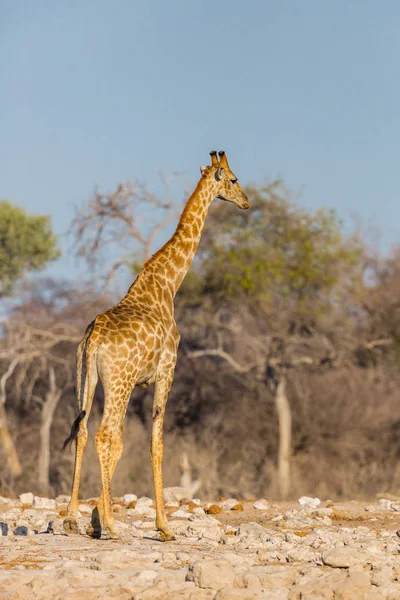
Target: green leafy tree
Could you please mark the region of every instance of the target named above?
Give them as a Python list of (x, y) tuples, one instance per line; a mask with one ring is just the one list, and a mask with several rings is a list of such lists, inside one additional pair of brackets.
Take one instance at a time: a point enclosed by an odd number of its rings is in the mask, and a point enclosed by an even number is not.
[(27, 215), (23, 208), (13, 205), (4, 199), (0, 204), (0, 297), (10, 295), (13, 291), (16, 282), (22, 278), (26, 272), (42, 270), (50, 261), (56, 260), (60, 256), (60, 252), (57, 246), (57, 241), (51, 229), (49, 216)]
[(319, 209), (314, 212), (308, 212), (295, 203), (281, 181), (277, 180), (260, 187), (249, 187), (246, 191), (251, 203), (250, 211), (231, 210), (223, 203), (214, 203), (207, 221), (197, 260), (183, 290), (183, 301), (195, 303), (206, 295), (222, 298), (229, 303), (229, 298), (242, 302), (298, 311), (320, 310), (325, 311), (328, 307), (341, 302), (356, 288), (362, 277), (363, 257), (364, 249), (357, 236), (345, 236), (342, 231), (342, 225), (333, 210)]

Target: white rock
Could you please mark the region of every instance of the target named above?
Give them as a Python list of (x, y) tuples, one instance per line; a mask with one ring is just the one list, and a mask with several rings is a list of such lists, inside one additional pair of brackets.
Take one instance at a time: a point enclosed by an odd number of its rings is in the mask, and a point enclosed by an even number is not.
[[(63, 494), (59, 495), (55, 498), (56, 505), (64, 504), (68, 504), (70, 502), (71, 496)], [(97, 499), (96, 500), (97, 502)]]
[(315, 497), (315, 498), (304, 496), (303, 496), (298, 499), (298, 504), (301, 506), (309, 508), (315, 508), (319, 506), (321, 502), (320, 498)]
[(191, 565), (187, 580), (192, 580), (198, 587), (207, 589), (220, 590), (229, 587), (233, 587), (235, 577), (235, 573), (232, 566), (228, 561), (222, 560), (200, 560)]
[(155, 531), (155, 520), (151, 520), (153, 521), (143, 522), (142, 524), (142, 528), (145, 529), (149, 530), (154, 529)]
[(234, 506), (240, 503), (239, 502), (237, 499), (233, 498), (229, 498), (225, 500), (217, 503), (219, 506), (228, 510), (229, 510)]
[(383, 509), (390, 510), (391, 508), (392, 502), (389, 500), (385, 498), (381, 498), (379, 501), (379, 503)]
[(207, 519), (203, 519), (191, 522), (187, 529), (187, 533), (188, 537), (192, 536), (197, 538), (209, 540), (219, 542), (221, 538), (222, 532), (222, 528), (217, 524)]
[(199, 507), (195, 507), (197, 508), (193, 508), (193, 514), (196, 515), (204, 516), (206, 514), (203, 508)]
[(123, 570), (127, 569), (132, 570), (152, 569), (154, 564), (154, 559), (145, 557), (138, 556), (136, 552), (121, 550), (113, 550), (111, 551), (105, 551), (100, 553), (97, 558), (96, 561), (100, 569), (113, 570)]
[(259, 500), (253, 504), (253, 508), (260, 510), (266, 510), (270, 508), (270, 506), (266, 499), (261, 499)]
[(215, 596), (215, 600), (257, 600), (263, 598), (268, 598), (268, 600), (288, 600), (288, 592), (283, 589), (281, 595), (276, 595), (276, 591), (280, 592), (280, 590), (268, 590), (268, 596), (260, 596), (257, 591), (255, 594), (254, 589), (238, 589), (228, 587), (230, 588), (225, 588), (217, 592), (217, 595)]
[(34, 497), (32, 493), (31, 492), (27, 492), (19, 495), (19, 499), (21, 503), (21, 504), (28, 505), (32, 505), (34, 500)]
[(192, 516), (191, 513), (185, 511), (180, 509), (171, 514), (171, 517), (176, 518), (181, 518), (188, 519)]
[(191, 556), (189, 552), (183, 551), (178, 551), (176, 554), (176, 558), (178, 561), (187, 562), (189, 561), (190, 557)]
[(244, 523), (240, 524), (237, 534), (240, 535), (249, 535), (258, 536), (262, 534), (268, 533), (265, 527), (258, 523), (252, 522), (248, 522), (250, 523)]
[(82, 504), (79, 504), (79, 505), (78, 509), (81, 514), (91, 514), (93, 509), (90, 506)]
[(136, 516), (142, 516), (150, 518), (155, 518), (156, 516), (156, 510), (147, 505), (135, 505), (137, 506), (133, 509), (128, 509), (127, 511), (127, 515)]
[(56, 503), (54, 499), (44, 498), (36, 496), (34, 498), (33, 505), (37, 508), (52, 510), (56, 508)]
[(143, 496), (145, 497), (139, 497), (141, 498), (137, 499), (137, 503), (135, 508), (143, 506), (150, 506), (154, 504), (153, 500), (151, 498), (147, 497)]
[(132, 502), (138, 501), (137, 500), (137, 496), (134, 494), (125, 494), (122, 498), (123, 502), (127, 504), (129, 504)]
[(348, 568), (352, 566), (360, 564), (366, 561), (368, 556), (366, 552), (359, 549), (360, 548), (341, 547), (337, 547), (326, 551), (322, 555), (322, 560), (324, 564), (332, 567), (343, 568)]
[(156, 578), (158, 574), (157, 571), (150, 569), (144, 569), (146, 570), (141, 570), (137, 572), (131, 580), (133, 585), (140, 587), (148, 587), (154, 584)]

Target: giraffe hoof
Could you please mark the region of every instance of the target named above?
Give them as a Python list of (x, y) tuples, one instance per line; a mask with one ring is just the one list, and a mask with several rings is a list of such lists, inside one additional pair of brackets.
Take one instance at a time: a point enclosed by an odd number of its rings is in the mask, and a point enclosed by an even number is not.
[(106, 528), (107, 532), (107, 539), (115, 539), (113, 540), (119, 539), (120, 536), (119, 535), (117, 531)]
[(69, 535), (75, 535), (79, 534), (78, 524), (76, 518), (66, 517), (63, 522), (64, 531)]
[(172, 541), (176, 541), (176, 537), (171, 533), (160, 532), (160, 540), (163, 542)]

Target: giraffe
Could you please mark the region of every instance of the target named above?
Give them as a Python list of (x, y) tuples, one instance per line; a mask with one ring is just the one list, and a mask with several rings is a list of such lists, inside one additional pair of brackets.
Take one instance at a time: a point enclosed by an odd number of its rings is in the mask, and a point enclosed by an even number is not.
[(248, 209), (250, 204), (229, 166), (225, 152), (211, 151), (211, 165), (201, 168), (201, 177), (194, 192), (187, 201), (174, 234), (145, 264), (125, 296), (117, 305), (96, 317), (88, 327), (77, 351), (77, 396), (80, 412), (72, 427), (70, 435), (64, 443), (64, 447), (75, 440), (76, 448), (72, 492), (63, 526), (67, 533), (77, 533), (78, 494), (83, 453), (88, 437), (87, 424), (97, 383), (100, 377), (104, 391), (104, 408), (102, 420), (95, 437), (95, 444), (100, 464), (102, 489), (96, 506), (93, 511), (89, 535), (99, 539), (103, 526), (109, 539), (118, 537), (111, 509), (111, 479), (123, 450), (122, 432), (124, 419), (132, 390), (136, 386), (155, 385), (152, 419), (151, 453), (156, 511), (156, 526), (163, 540), (175, 539), (165, 516), (163, 497), (162, 463), (163, 459), (163, 422), (168, 397), (173, 379), (180, 336), (174, 318), (174, 298), (190, 266), (198, 246), (210, 204), (215, 197), (228, 201), (243, 209)]

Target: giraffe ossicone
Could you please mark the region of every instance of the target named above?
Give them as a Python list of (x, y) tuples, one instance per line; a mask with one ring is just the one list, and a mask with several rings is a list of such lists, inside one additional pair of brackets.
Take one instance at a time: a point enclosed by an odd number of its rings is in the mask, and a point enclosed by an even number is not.
[(193, 193), (187, 201), (174, 234), (143, 266), (141, 271), (123, 299), (114, 307), (96, 317), (88, 327), (77, 351), (77, 396), (80, 412), (64, 445), (76, 440), (76, 451), (72, 493), (63, 527), (67, 533), (77, 533), (78, 498), (83, 452), (88, 437), (87, 424), (97, 383), (100, 377), (104, 391), (104, 410), (102, 420), (95, 437), (95, 442), (100, 464), (102, 488), (97, 505), (92, 514), (92, 522), (88, 534), (99, 538), (104, 527), (109, 538), (118, 537), (111, 509), (111, 482), (114, 471), (123, 451), (122, 430), (129, 399), (135, 386), (155, 385), (151, 447), (151, 452), (156, 510), (156, 526), (164, 540), (172, 540), (174, 536), (168, 525), (164, 510), (162, 469), (163, 453), (163, 423), (167, 401), (173, 378), (180, 336), (174, 317), (174, 298), (191, 264), (198, 246), (210, 204), (216, 198), (231, 202), (243, 209), (248, 209), (250, 204), (228, 164), (225, 152), (211, 151), (211, 166), (202, 168), (202, 175)]

